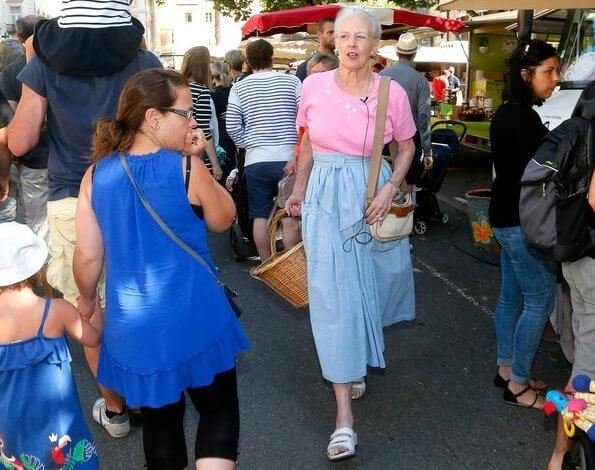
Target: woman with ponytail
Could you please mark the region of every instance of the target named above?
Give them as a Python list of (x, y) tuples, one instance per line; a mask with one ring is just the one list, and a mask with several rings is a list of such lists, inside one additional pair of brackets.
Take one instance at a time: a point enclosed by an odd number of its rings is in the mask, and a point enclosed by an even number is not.
[[(248, 341), (228, 301), (214, 276), (215, 270), (206, 242), (206, 228), (220, 233), (230, 227), (235, 215), (234, 204), (228, 192), (214, 180), (199, 157), (205, 148), (204, 134), (197, 127), (192, 112), (192, 99), (186, 78), (174, 71), (151, 69), (133, 76), (122, 91), (116, 119), (103, 119), (97, 126), (93, 142), (93, 165), (83, 178), (76, 216), (77, 244), (73, 266), (76, 281), (80, 291), (79, 308), (83, 317), (92, 319), (96, 304), (96, 288), (105, 257), (106, 275), (105, 325), (97, 377), (99, 383), (124, 397), (128, 406), (141, 407), (144, 451), (148, 469), (182, 469), (188, 466), (183, 424), (185, 391), (201, 415), (194, 449), (198, 469), (234, 469), (239, 435), (239, 417), (235, 365), (236, 354), (249, 347)], [(206, 262), (202, 265), (170, 238), (144, 206), (139, 192), (171, 231)]]
[(193, 103), (193, 115), (200, 129), (204, 131), (206, 142), (204, 160), (207, 166), (212, 172), (215, 179), (220, 180), (223, 174), (216, 155), (216, 143), (212, 133), (218, 129), (211, 129), (211, 122), (217, 122), (212, 120), (213, 109), (210, 91), (211, 84), (210, 63), (210, 54), (208, 48), (201, 46), (197, 46), (190, 49), (185, 53), (180, 73), (188, 79)]
[(538, 106), (551, 96), (559, 80), (559, 60), (553, 47), (542, 41), (532, 40), (518, 44), (510, 59), (503, 94), (503, 104), (498, 108), (490, 127), (490, 137), (495, 176), (493, 180), (489, 216), (496, 237), (501, 246), (501, 291), (494, 317), (497, 346), (497, 361), (498, 371), (494, 379), (494, 385), (503, 389), (503, 399), (508, 403), (525, 407), (543, 408), (544, 397), (539, 394), (547, 388), (543, 382), (531, 379), (531, 369), (543, 330), (553, 306), (555, 287), (555, 268), (549, 261), (527, 243), (521, 231), (519, 215), (520, 179), (525, 167), (534, 154), (547, 130), (533, 106)]

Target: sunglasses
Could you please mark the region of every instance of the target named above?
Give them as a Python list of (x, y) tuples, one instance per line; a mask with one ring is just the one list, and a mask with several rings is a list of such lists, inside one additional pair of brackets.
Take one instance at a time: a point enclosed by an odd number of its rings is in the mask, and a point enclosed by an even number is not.
[(184, 117), (189, 121), (192, 117), (192, 110), (185, 110), (167, 107), (159, 107), (158, 109), (162, 111), (170, 112)]

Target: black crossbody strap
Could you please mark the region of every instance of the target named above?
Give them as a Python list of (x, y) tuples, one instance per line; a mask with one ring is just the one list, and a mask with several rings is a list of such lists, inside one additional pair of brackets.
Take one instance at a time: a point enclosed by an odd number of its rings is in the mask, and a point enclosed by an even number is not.
[(173, 232), (161, 218), (146, 199), (141, 191), (132, 175), (126, 159), (120, 152), (119, 156), (120, 162), (141, 202), (149, 214), (170, 239), (204, 267), (215, 279), (218, 285), (225, 289), (224, 284), (220, 281), (218, 277), (205, 260), (186, 243)]

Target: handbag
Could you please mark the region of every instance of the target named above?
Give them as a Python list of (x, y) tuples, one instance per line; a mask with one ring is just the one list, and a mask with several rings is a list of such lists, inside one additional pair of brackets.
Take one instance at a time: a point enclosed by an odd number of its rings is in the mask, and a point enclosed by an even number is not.
[[(409, 236), (413, 228), (413, 213), (414, 205), (412, 195), (412, 188), (403, 181), (392, 202), (391, 208), (385, 218), (370, 225), (370, 232), (373, 238), (381, 242), (390, 242)], [(371, 203), (376, 193), (382, 158), (383, 138), (387, 109), (390, 81), (390, 77), (382, 77), (380, 85), (373, 144), (367, 187), (367, 206)], [(396, 144), (393, 140), (389, 145), (392, 160), (396, 159)]]
[(217, 284), (221, 287), (228, 302), (235, 315), (239, 318), (243, 312), (234, 299), (238, 294), (220, 281), (217, 275), (203, 258), (186, 243), (181, 239), (171, 230), (146, 199), (137, 184), (131, 173), (126, 159), (123, 154), (119, 154), (119, 159), (121, 164), (141, 202), (149, 214), (168, 237), (181, 248), (185, 251), (213, 276)]

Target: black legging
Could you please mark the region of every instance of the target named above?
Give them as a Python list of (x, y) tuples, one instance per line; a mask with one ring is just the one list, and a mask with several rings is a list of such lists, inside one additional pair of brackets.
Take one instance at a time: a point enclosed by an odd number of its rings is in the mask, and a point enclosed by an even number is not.
[[(195, 459), (210, 457), (236, 461), (237, 455), (239, 432), (239, 409), (237, 393), (236, 371), (234, 367), (229, 371), (216, 375), (212, 384), (208, 386), (186, 390), (200, 415), (195, 444)], [(148, 470), (177, 470), (187, 467), (187, 455), (183, 424), (185, 405), (184, 393), (178, 402), (158, 408), (141, 407), (143, 426), (143, 445)]]

